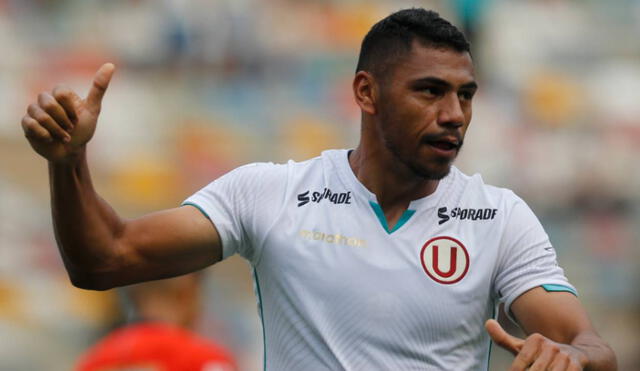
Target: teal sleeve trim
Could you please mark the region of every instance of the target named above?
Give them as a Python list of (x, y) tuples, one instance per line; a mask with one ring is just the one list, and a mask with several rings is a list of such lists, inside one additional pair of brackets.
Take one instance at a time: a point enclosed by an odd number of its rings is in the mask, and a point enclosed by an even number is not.
[(185, 202), (180, 206), (192, 206), (198, 209), (207, 219), (211, 220), (211, 219), (207, 213), (205, 212), (203, 208), (196, 204), (191, 202)]
[(540, 286), (548, 292), (569, 292), (576, 296), (578, 296), (577, 291), (572, 288), (567, 286), (556, 284), (544, 284)]
[(369, 201), (369, 203), (382, 226), (387, 233), (390, 234), (394, 232), (400, 228), (415, 214), (415, 210), (405, 210), (398, 221), (391, 231), (388, 226), (386, 218), (382, 209), (380, 205), (373, 201)]

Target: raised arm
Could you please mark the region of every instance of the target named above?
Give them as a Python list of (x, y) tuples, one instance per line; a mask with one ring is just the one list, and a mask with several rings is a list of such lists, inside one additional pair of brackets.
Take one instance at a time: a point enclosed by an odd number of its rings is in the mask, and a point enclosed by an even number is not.
[(514, 371), (523, 370), (593, 370), (603, 371), (618, 370), (614, 352), (595, 332), (585, 311), (577, 297), (567, 292), (547, 292), (541, 286), (526, 292), (515, 300), (511, 306), (512, 312), (527, 335), (527, 339), (520, 339), (507, 334), (495, 320), (487, 320), (486, 327), (491, 337), (497, 344), (513, 353), (515, 357), (510, 370)]
[(22, 120), (22, 126), (26, 137), (35, 151), (49, 161), (49, 171), (53, 222), (57, 243), (67, 271), (73, 284), (82, 288), (101, 290), (143, 281), (170, 277), (198, 270), (221, 260), (221, 244), (217, 231), (211, 222), (194, 207), (188, 206), (157, 212), (134, 220), (124, 220), (94, 191), (86, 156), (86, 145), (93, 136), (100, 111), (102, 99), (112, 77), (115, 67), (111, 64), (105, 64), (97, 72), (87, 97), (83, 99), (70, 89), (58, 86), (50, 93), (40, 93), (37, 103), (31, 104)]

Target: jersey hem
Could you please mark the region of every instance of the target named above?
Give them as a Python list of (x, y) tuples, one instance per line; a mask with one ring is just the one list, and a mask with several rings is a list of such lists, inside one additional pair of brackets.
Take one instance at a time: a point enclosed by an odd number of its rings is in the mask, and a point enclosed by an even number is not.
[(211, 220), (210, 216), (208, 214), (202, 207), (195, 203), (191, 202), (184, 202), (179, 206), (192, 206), (199, 210), (207, 219)]

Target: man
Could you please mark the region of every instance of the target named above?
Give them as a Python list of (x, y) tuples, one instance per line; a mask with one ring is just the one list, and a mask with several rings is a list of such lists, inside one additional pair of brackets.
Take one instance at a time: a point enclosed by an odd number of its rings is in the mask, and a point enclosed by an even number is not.
[(133, 317), (133, 322), (114, 330), (87, 351), (81, 358), (76, 367), (76, 371), (114, 371), (118, 370), (177, 371), (237, 371), (236, 363), (229, 351), (218, 345), (191, 332), (200, 313), (201, 279), (200, 274), (196, 273), (174, 278), (143, 283), (127, 287), (122, 294)]
[[(59, 248), (72, 282), (79, 287), (99, 290), (196, 271), (238, 252), (252, 264), (264, 336), (266, 370), (371, 370), (380, 369), (479, 370), (487, 367), (491, 339), (515, 354), (512, 370), (615, 370), (615, 354), (596, 334), (571, 285), (566, 280), (541, 225), (525, 203), (510, 191), (485, 185), (479, 175), (468, 177), (452, 166), (471, 119), (471, 101), (477, 88), (468, 42), (456, 28), (433, 12), (412, 8), (394, 13), (373, 26), (363, 42), (352, 90), (362, 113), (361, 140), (356, 150), (325, 151), (320, 157), (299, 163), (246, 165), (225, 175), (186, 200), (183, 206), (131, 220), (123, 220), (93, 191), (84, 149), (95, 129), (101, 101), (115, 68), (108, 63), (99, 70), (85, 100), (63, 86), (40, 95), (21, 122), (33, 149), (49, 160), (53, 216)], [(529, 335), (525, 340), (511, 337), (491, 318), (498, 300)]]

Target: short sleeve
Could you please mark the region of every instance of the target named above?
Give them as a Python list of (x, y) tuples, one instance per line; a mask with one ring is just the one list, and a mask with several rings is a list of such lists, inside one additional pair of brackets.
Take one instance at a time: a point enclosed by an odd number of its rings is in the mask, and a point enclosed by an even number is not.
[(287, 180), (286, 171), (286, 165), (278, 165), (270, 163), (255, 163), (240, 167), (226, 174), (212, 182), (185, 200), (182, 205), (190, 205), (197, 208), (212, 221), (220, 236), (223, 250), (223, 260), (237, 253), (253, 263), (260, 254), (261, 242), (268, 227), (274, 221), (275, 216), (282, 207)]
[(510, 308), (514, 300), (527, 291), (538, 286), (561, 288), (576, 294), (575, 288), (568, 282), (563, 270), (557, 263), (556, 254), (543, 227), (532, 211), (524, 201), (518, 198), (510, 213), (501, 242), (499, 264), (495, 282), (496, 294), (500, 301), (505, 303), (505, 312), (513, 320)]

